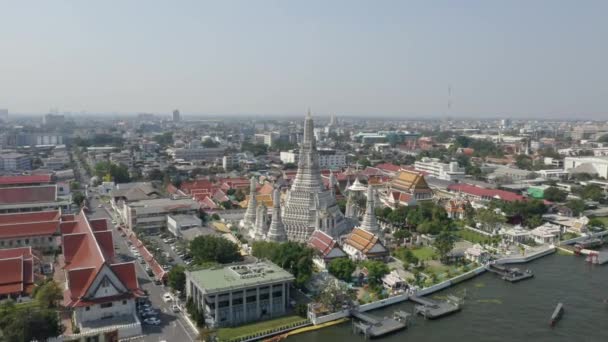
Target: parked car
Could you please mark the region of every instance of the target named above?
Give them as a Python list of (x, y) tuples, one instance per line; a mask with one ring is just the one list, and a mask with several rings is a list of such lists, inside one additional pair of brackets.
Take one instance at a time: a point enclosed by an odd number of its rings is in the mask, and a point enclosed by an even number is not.
[(156, 318), (153, 318), (152, 317), (144, 319), (144, 323), (150, 325), (160, 325), (161, 322), (160, 319)]
[(165, 293), (164, 293), (162, 297), (163, 301), (168, 302), (169, 302), (173, 300), (173, 296), (169, 293), (167, 292)]
[(181, 311), (178, 305), (173, 305), (172, 307), (172, 311), (175, 313), (177, 313)]

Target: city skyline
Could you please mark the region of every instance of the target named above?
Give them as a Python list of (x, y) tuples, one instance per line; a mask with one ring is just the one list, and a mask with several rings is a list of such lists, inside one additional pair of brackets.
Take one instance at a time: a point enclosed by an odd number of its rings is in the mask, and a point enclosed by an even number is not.
[(11, 113), (45, 113), (57, 107), (59, 112), (118, 113), (169, 113), (177, 107), (185, 115), (268, 115), (297, 117), (310, 105), (315, 113), (335, 113), (340, 116), (427, 117), (480, 118), (491, 117), (604, 119), (606, 88), (600, 86), (608, 74), (601, 64), (608, 52), (597, 40), (608, 32), (608, 24), (601, 18), (607, 6), (604, 2), (586, 2), (584, 7), (572, 2), (511, 2), (500, 5), (468, 0), (457, 8), (447, 3), (429, 4), (425, 2), (387, 2), (374, 6), (361, 2), (312, 2), (305, 5), (279, 2), (250, 3), (244, 2), (218, 3), (182, 2), (179, 6), (160, 3), (74, 3), (68, 2), (38, 3), (36, 13), (26, 4), (1, 5), (6, 16), (1, 25), (0, 35), (5, 47), (0, 70), (5, 79), (0, 86), (0, 108), (8, 108)]

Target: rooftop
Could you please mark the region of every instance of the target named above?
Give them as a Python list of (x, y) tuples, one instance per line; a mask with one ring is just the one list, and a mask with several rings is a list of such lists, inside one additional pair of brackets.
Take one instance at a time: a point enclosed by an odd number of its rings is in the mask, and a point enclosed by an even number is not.
[(267, 261), (250, 264), (226, 266), (189, 272), (190, 278), (208, 292), (220, 292), (225, 290), (241, 288), (282, 281), (294, 281), (293, 275), (276, 265)]

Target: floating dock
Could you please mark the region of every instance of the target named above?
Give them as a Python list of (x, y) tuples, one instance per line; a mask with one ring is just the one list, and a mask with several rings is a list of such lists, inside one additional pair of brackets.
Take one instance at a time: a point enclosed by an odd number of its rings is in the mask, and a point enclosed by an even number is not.
[(581, 255), (586, 255), (586, 261), (593, 264), (603, 264), (608, 263), (608, 252), (602, 251), (598, 251), (586, 249), (583, 249), (579, 251)]
[(359, 321), (353, 320), (353, 332), (363, 334), (367, 338), (374, 338), (383, 336), (407, 328), (409, 320), (410, 314), (400, 311), (395, 312), (393, 318), (386, 317), (382, 319), (379, 319), (373, 316), (356, 311), (351, 311), (351, 315)]
[(533, 273), (529, 270), (522, 271), (517, 268), (510, 268), (503, 265), (497, 264), (490, 264), (485, 268), (490, 272), (498, 274), (502, 277), (503, 280), (508, 281), (513, 283), (534, 277)]
[(413, 296), (408, 299), (419, 304), (415, 306), (415, 312), (421, 315), (427, 319), (435, 319), (446, 316), (453, 313), (457, 312), (461, 310), (461, 301), (459, 298), (452, 296), (448, 296), (448, 301), (439, 301), (428, 298)]

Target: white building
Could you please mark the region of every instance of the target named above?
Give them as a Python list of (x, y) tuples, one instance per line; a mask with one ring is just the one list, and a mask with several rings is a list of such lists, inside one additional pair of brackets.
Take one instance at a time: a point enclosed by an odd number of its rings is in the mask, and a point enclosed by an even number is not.
[[(340, 168), (346, 166), (346, 153), (332, 149), (328, 149), (318, 148), (319, 167), (325, 169), (329, 168)], [(280, 152), (280, 158), (283, 163), (289, 163), (298, 164), (299, 160), (299, 153), (295, 149), (290, 151), (284, 151)]]
[(573, 173), (594, 173), (601, 177), (608, 178), (608, 157), (566, 157), (564, 160), (564, 170)]
[(216, 158), (220, 158), (224, 155), (225, 149), (222, 147), (209, 148), (200, 147), (196, 148), (178, 148), (168, 149), (167, 152), (171, 155), (174, 160), (179, 159), (186, 161), (201, 160), (215, 160)]
[(129, 203), (125, 203), (125, 209), (127, 220), (128, 229), (140, 229), (150, 233), (156, 233), (167, 227), (167, 215), (194, 215), (198, 213), (200, 206), (198, 202), (191, 199), (179, 199), (175, 200), (162, 198), (156, 199), (137, 201)]
[(294, 280), (294, 276), (273, 263), (267, 262), (260, 262), (252, 264), (218, 267), (196, 271), (186, 272), (186, 294), (204, 314), (206, 322), (211, 326), (233, 326), (242, 324), (247, 322), (278, 317), (286, 314), (289, 303), (289, 287)]
[(533, 238), (536, 243), (541, 244), (553, 244), (559, 241), (559, 238), (562, 232), (561, 228), (557, 225), (549, 223), (546, 223), (534, 229), (530, 232), (530, 236)]
[(451, 181), (461, 179), (465, 177), (465, 169), (459, 166), (457, 162), (453, 161), (449, 163), (441, 163), (439, 159), (433, 158), (424, 158), (420, 161), (416, 161), (414, 166), (417, 171), (421, 171), (426, 172), (430, 175), (439, 179)]
[(182, 231), (193, 228), (199, 228), (202, 226), (202, 222), (200, 218), (194, 215), (167, 215), (167, 230), (177, 237), (182, 237)]
[(541, 178), (548, 180), (558, 180), (562, 179), (567, 178), (568, 174), (569, 173), (562, 169), (549, 169), (545, 170), (541, 170), (537, 171), (537, 172)]

